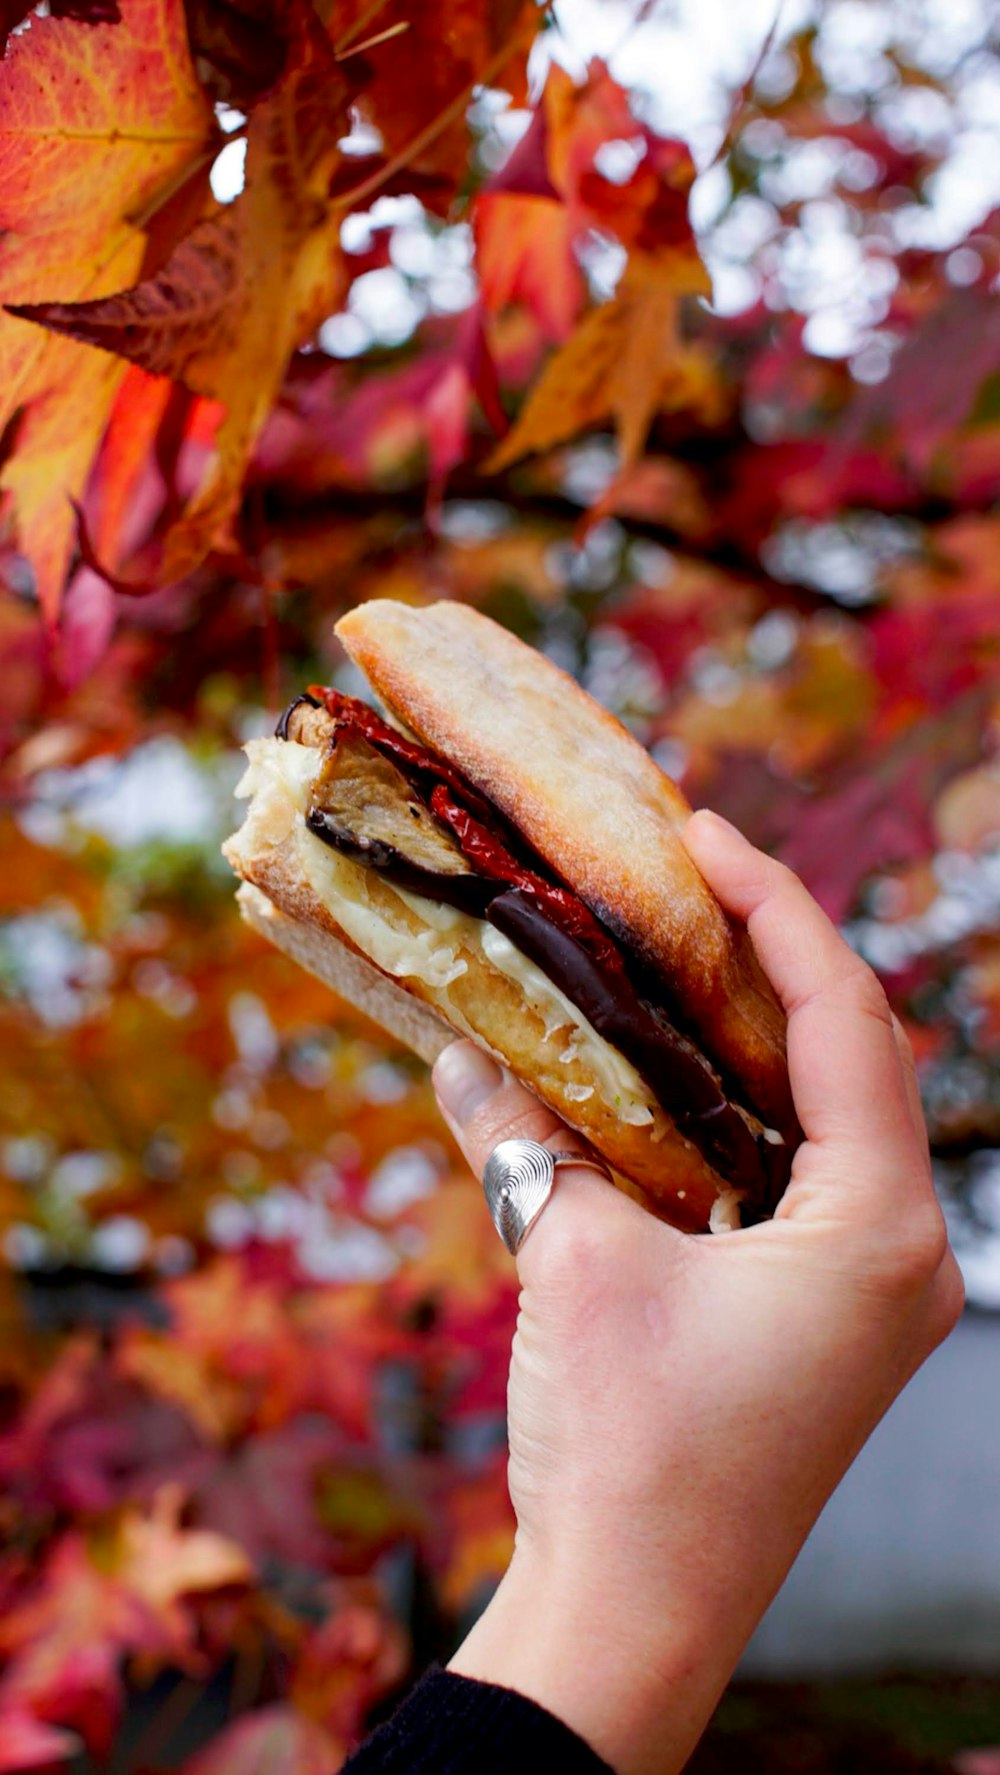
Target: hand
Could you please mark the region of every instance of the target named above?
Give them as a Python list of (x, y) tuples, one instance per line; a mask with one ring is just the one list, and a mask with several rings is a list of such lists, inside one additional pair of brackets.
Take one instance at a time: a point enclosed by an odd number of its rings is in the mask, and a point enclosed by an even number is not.
[[(686, 1236), (658, 1221), (590, 1170), (559, 1168), (554, 1193), (519, 1252), (520, 1308), (509, 1379), (509, 1486), (518, 1524), (514, 1559), (491, 1604), (455, 1657), (454, 1670), (520, 1690), (566, 1720), (622, 1775), (670, 1775), (685, 1763), (748, 1639), (837, 1482), (902, 1386), (956, 1323), (963, 1291), (931, 1182), (928, 1147), (910, 1049), (876, 979), (789, 871), (753, 848), (728, 824), (705, 812), (692, 816), (684, 836), (689, 852), (726, 909), (746, 922), (758, 956), (787, 1012), (789, 1073), (805, 1140), (794, 1161), (790, 1186), (772, 1221), (725, 1235)], [(498, 1141), (518, 1134), (559, 1147), (575, 1141), (554, 1115), (469, 1043), (448, 1047), (434, 1071), (442, 1111), (477, 1175)]]

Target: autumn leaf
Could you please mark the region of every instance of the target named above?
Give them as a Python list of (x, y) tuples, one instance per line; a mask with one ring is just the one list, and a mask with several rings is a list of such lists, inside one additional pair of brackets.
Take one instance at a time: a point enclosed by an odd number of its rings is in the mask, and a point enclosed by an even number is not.
[(569, 335), (584, 300), (583, 274), (573, 255), (574, 225), (568, 208), (543, 196), (513, 194), (486, 190), (475, 200), (474, 215), (477, 269), (487, 309), (498, 312), (514, 300), (524, 302), (535, 316), (547, 341), (562, 341)]
[(129, 367), (120, 386), (94, 468), (85, 503), (86, 514), (97, 516), (92, 531), (98, 556), (113, 568), (119, 568), (126, 552), (139, 538), (144, 517), (143, 484), (152, 473), (156, 477), (156, 442), (174, 391), (166, 379), (150, 377), (136, 367)]
[(121, 1520), (108, 1561), (117, 1581), (144, 1606), (172, 1656), (182, 1657), (192, 1638), (192, 1622), (180, 1602), (194, 1593), (210, 1592), (231, 1585), (246, 1585), (253, 1573), (245, 1551), (229, 1538), (213, 1530), (183, 1527), (179, 1521), (183, 1499), (180, 1487), (172, 1484), (160, 1488), (147, 1511), (128, 1510)]
[(201, 1449), (187, 1422), (175, 1411), (117, 1376), (100, 1357), (93, 1341), (82, 1334), (66, 1341), (17, 1418), (0, 1437), (0, 1482), (24, 1521), (53, 1512), (96, 1515), (120, 1505), (126, 1498), (146, 1495), (166, 1477), (197, 1468)]
[(281, 0), (275, 5), (272, 0), (185, 0), (190, 45), (204, 84), (215, 100), (239, 111), (249, 112), (282, 75), (295, 32), (295, 8)]
[[(563, 196), (577, 233), (586, 228), (610, 234), (629, 252), (657, 254), (669, 251), (690, 260), (691, 289), (709, 292), (708, 279), (700, 267), (688, 216), (688, 195), (696, 173), (688, 145), (676, 138), (660, 136), (635, 118), (627, 93), (599, 58), (588, 66), (586, 81), (577, 85), (561, 67), (551, 69), (543, 97), (545, 162), (552, 185)], [(602, 167), (599, 155), (613, 143), (622, 166), (612, 178)]]
[(6, 1718), (50, 1720), (75, 1727), (97, 1756), (108, 1752), (121, 1709), (123, 1660), (131, 1654), (150, 1655), (154, 1667), (168, 1658), (184, 1661), (191, 1648), (195, 1626), (181, 1599), (245, 1582), (251, 1570), (245, 1556), (233, 1543), (210, 1531), (181, 1529), (178, 1525), (179, 1493), (170, 1486), (162, 1488), (150, 1512), (126, 1511), (110, 1544), (69, 1531), (52, 1545), (33, 1588), (6, 1611), (0, 1626), (0, 1654), (8, 1659), (0, 1681), (0, 1731)]
[(853, 909), (859, 887), (870, 874), (932, 853), (934, 842), (932, 810), (936, 796), (951, 777), (980, 756), (983, 699), (980, 693), (971, 691), (943, 715), (915, 722), (906, 733), (829, 786), (825, 795), (798, 809), (792, 829), (782, 847), (782, 858), (802, 877), (833, 920), (841, 920)]
[[(106, 24), (118, 22), (121, 16), (118, 0), (50, 0), (50, 12), (52, 17), (74, 19), (86, 24)], [(24, 21), (33, 10), (32, 0), (2, 0), (0, 7), (0, 55), (4, 53), (9, 35)]]
[(108, 1750), (121, 1709), (120, 1661), (125, 1648), (141, 1645), (148, 1635), (148, 1616), (137, 1599), (95, 1565), (83, 1535), (71, 1531), (51, 1545), (33, 1592), (9, 1609), (0, 1625), (0, 1652), (10, 1659), (0, 1679), (0, 1717), (12, 1710), (76, 1727), (95, 1752)]
[(289, 1697), (301, 1715), (316, 1720), (346, 1747), (362, 1736), (365, 1721), (374, 1703), (402, 1680), (408, 1667), (406, 1637), (380, 1604), (378, 1589), (369, 1581), (338, 1584), (328, 1615), (308, 1636), (297, 1656)]
[(719, 414), (720, 392), (710, 361), (699, 347), (683, 343), (678, 332), (680, 294), (709, 288), (702, 267), (685, 256), (669, 253), (661, 259), (635, 254), (626, 268), (615, 296), (586, 315), (564, 346), (557, 351), (530, 392), (513, 428), (485, 466), (497, 473), (525, 454), (547, 450), (590, 428), (611, 421), (617, 434), (620, 467), (626, 467), (637, 459), (656, 413), (689, 408), (708, 421)]
[(519, 103), (524, 100), (527, 51), (545, 16), (535, 0), (488, 0), (476, 6), (456, 6), (449, 0), (424, 0), (416, 6), (393, 0), (373, 10), (368, 0), (348, 0), (336, 9), (336, 44), (349, 72), (354, 57), (362, 56), (370, 72), (359, 97), (360, 109), (377, 127), (391, 155), (403, 154), (413, 174), (453, 174), (455, 165), (465, 162), (468, 140), (464, 117), (465, 103), (478, 83), (504, 86)]
[[(491, 177), (472, 205), (478, 269), (486, 308), (495, 313), (513, 299), (527, 304), (548, 340), (566, 339), (584, 298), (584, 283), (575, 248), (596, 231), (618, 241), (628, 251), (658, 255), (670, 252), (689, 258), (692, 289), (708, 289), (698, 263), (687, 215), (687, 196), (696, 170), (685, 143), (658, 136), (633, 117), (627, 93), (600, 60), (594, 60), (580, 84), (558, 65), (552, 67), (531, 124), (501, 169)], [(625, 156), (626, 177), (611, 179), (599, 167), (602, 149)]]
[[(0, 70), (0, 298), (6, 305), (93, 299), (131, 284), (143, 261), (145, 226), (195, 164), (210, 162), (219, 134), (190, 62), (181, 0), (125, 0), (121, 23), (92, 25), (73, 18), (36, 18), (10, 45)], [(76, 525), (69, 499), (80, 496), (123, 371), (120, 364), (57, 339), (9, 314), (0, 318), (0, 429), (16, 411), (24, 412), (17, 447), (0, 472), (0, 485), (12, 493), (19, 545), (32, 562), (39, 597), (50, 622), (56, 617)]]
[(283, 1566), (325, 1571), (334, 1564), (332, 1538), (317, 1517), (317, 1487), (320, 1470), (333, 1471), (344, 1443), (334, 1426), (318, 1412), (311, 1417), (303, 1416), (280, 1428), (245, 1437), (207, 1471), (193, 1498), (199, 1523), (234, 1538), (261, 1571)]
[(318, 26), (302, 18), (296, 59), (276, 91), (256, 108), (248, 125), (246, 190), (230, 210), (218, 209), (195, 230), (152, 281), (120, 296), (84, 305), (33, 306), (32, 319), (127, 358), (152, 374), (173, 376), (195, 393), (216, 396), (226, 407), (212, 465), (189, 506), (163, 540), (155, 577), (166, 584), (178, 579), (201, 561), (234, 511), (251, 448), (272, 405), (290, 354), (337, 304), (342, 285), (337, 213), (326, 195), (340, 137), (347, 131), (347, 88), (339, 76), (329, 43)]
[(355, 393), (344, 382), (340, 366), (330, 365), (287, 386), (280, 408), (272, 417), (255, 454), (253, 474), (284, 485), (298, 497), (340, 484), (359, 485), (371, 477), (392, 480), (400, 465), (420, 453), (428, 465), (426, 513), (436, 520), (449, 473), (469, 455), (476, 404), (495, 433), (505, 431), (507, 422), (500, 401), (497, 372), (484, 326), (481, 306), (477, 303), (454, 318), (443, 341), (417, 359), (369, 378)]
[(63, 1763), (76, 1754), (81, 1745), (77, 1735), (50, 1725), (21, 1709), (0, 1707), (0, 1771), (18, 1775), (25, 1770), (37, 1768), (49, 1769), (52, 1765)]
[[(515, 296), (529, 304), (548, 336), (565, 340), (531, 388), (511, 430), (486, 467), (496, 473), (526, 454), (547, 450), (598, 424), (613, 422), (618, 440), (620, 472), (637, 461), (656, 412), (690, 408), (709, 421), (720, 413), (718, 385), (703, 351), (681, 337), (679, 302), (684, 294), (710, 294), (710, 283), (697, 252), (688, 218), (687, 196), (695, 171), (685, 144), (656, 136), (633, 119), (626, 93), (600, 62), (592, 63), (585, 83), (577, 84), (560, 68), (551, 69), (536, 120), (478, 204), (477, 247), (482, 256), (485, 300), (496, 309)], [(571, 247), (590, 229), (615, 235), (630, 255), (613, 298), (589, 312), (565, 338), (581, 293)], [(631, 157), (631, 173), (617, 184), (598, 169), (598, 153), (611, 144)]]
[(8, 304), (8, 312), (83, 343), (132, 360), (151, 377), (168, 377), (185, 383), (194, 394), (208, 394), (216, 381), (219, 355), (224, 354), (232, 331), (232, 313), (240, 276), (240, 254), (245, 242), (238, 222), (239, 206), (212, 205), (212, 211), (182, 242), (156, 277), (123, 293), (80, 303)]
[(144, 1328), (135, 1327), (123, 1341), (117, 1356), (121, 1374), (139, 1383), (152, 1394), (180, 1409), (208, 1443), (219, 1443), (243, 1422), (244, 1403), (238, 1387), (216, 1372), (198, 1351), (187, 1349), (174, 1340), (169, 1343)]
[(513, 1553), (514, 1519), (508, 1490), (506, 1460), (493, 1460), (484, 1472), (466, 1476), (462, 1484), (451, 1489), (444, 1506), (444, 1568), (441, 1575), (442, 1596), (456, 1615), (475, 1605), (496, 1586), (506, 1571)]
[[(903, 460), (925, 476), (933, 470), (937, 480), (946, 482), (949, 472), (948, 447), (955, 433), (971, 421), (980, 392), (991, 378), (1000, 377), (1000, 305), (985, 276), (982, 282), (967, 289), (954, 289), (925, 315), (895, 353), (889, 373), (881, 383), (863, 392), (850, 406), (831, 440), (831, 455), (835, 465), (839, 449), (848, 449), (876, 434), (889, 435)], [(960, 337), (966, 344), (957, 354), (949, 346)], [(935, 461), (943, 449), (943, 461)]]

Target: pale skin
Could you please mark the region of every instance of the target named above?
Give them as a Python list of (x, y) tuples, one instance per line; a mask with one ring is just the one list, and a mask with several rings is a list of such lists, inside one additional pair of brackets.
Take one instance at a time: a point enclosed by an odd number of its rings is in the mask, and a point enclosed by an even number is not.
[[(519, 1252), (520, 1305), (508, 1384), (509, 1486), (518, 1524), (514, 1558), (492, 1601), (451, 1662), (455, 1672), (515, 1689), (545, 1706), (579, 1733), (621, 1775), (675, 1775), (686, 1763), (752, 1631), (786, 1575), (823, 1504), (900, 1389), (957, 1322), (963, 1289), (931, 1183), (928, 1147), (910, 1049), (873, 974), (853, 953), (798, 880), (711, 813), (699, 812), (684, 829), (688, 851), (726, 909), (747, 923), (757, 955), (788, 1015), (788, 1069), (805, 1140), (774, 1221), (722, 1235), (686, 1236), (653, 1218), (590, 1169), (560, 1168), (554, 1193)], [(477, 1176), (498, 1141), (519, 1134), (563, 1149), (581, 1144), (552, 1114), (469, 1043), (456, 1043), (437, 1061), (435, 1080), (443, 1113)]]

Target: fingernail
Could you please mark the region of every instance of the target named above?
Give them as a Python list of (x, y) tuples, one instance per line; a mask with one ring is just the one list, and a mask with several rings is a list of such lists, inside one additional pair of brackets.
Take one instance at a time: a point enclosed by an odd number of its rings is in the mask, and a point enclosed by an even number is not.
[(501, 1085), (503, 1077), (500, 1067), (487, 1055), (469, 1042), (452, 1042), (438, 1058), (433, 1069), (433, 1081), (443, 1109), (460, 1126), (464, 1126), (475, 1112)]
[(745, 843), (747, 842), (742, 832), (730, 821), (714, 810), (706, 808), (697, 809), (695, 817), (702, 823), (709, 822), (722, 831)]

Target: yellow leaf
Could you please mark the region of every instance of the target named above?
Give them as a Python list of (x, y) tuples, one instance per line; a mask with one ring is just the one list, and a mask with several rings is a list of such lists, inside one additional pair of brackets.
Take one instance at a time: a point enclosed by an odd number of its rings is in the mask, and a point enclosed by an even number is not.
[(720, 397), (716, 374), (703, 351), (682, 341), (679, 330), (679, 296), (708, 287), (704, 268), (688, 254), (666, 250), (653, 255), (632, 254), (614, 297), (588, 313), (563, 347), (554, 354), (529, 395), (514, 427), (486, 465), (489, 472), (499, 472), (525, 454), (547, 450), (598, 424), (613, 422), (618, 438), (621, 467), (638, 459), (656, 413), (688, 407), (708, 420), (718, 412)]
[(246, 186), (234, 210), (238, 229), (237, 280), (228, 322), (212, 353), (204, 355), (197, 364), (197, 387), (219, 398), (226, 408), (209, 474), (166, 541), (158, 578), (165, 583), (181, 578), (199, 563), (234, 513), (249, 455), (275, 400), (290, 355), (340, 303), (345, 285), (339, 241), (340, 214), (326, 198), (339, 137), (346, 131), (346, 90), (336, 82), (320, 48), (316, 58), (284, 79), (274, 95), (256, 108), (249, 123)]

